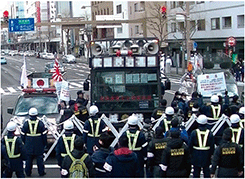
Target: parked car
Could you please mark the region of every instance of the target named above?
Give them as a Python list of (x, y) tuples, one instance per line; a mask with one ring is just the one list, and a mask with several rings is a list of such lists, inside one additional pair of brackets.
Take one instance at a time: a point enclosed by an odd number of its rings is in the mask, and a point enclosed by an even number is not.
[(41, 52), (40, 54), (40, 58), (41, 58), (45, 59), (47, 54), (46, 52)]
[(18, 54), (18, 51), (16, 50), (12, 50), (9, 52), (9, 56), (14, 56)]
[(63, 56), (62, 61), (68, 63), (76, 63), (76, 59), (75, 56), (70, 54), (71, 55), (67, 55)]
[[(54, 62), (49, 62), (51, 63), (46, 63), (45, 68), (45, 72), (53, 73), (54, 71)], [(59, 62), (59, 69), (62, 74), (65, 72), (65, 68), (62, 63)]]
[(7, 64), (7, 61), (5, 57), (3, 56), (1, 56), (1, 64)]
[(20, 51), (17, 53), (21, 56), (25, 55), (24, 54), (24, 51)]
[(50, 60), (54, 60), (55, 58), (54, 54), (52, 53), (47, 53), (45, 59)]

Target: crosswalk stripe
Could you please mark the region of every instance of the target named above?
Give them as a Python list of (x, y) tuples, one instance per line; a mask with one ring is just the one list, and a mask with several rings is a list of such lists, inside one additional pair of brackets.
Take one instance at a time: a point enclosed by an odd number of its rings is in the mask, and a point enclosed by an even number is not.
[(74, 86), (81, 87), (82, 88), (84, 86), (77, 83), (71, 82), (69, 83)]
[(22, 91), (22, 87), (20, 86), (17, 87), (17, 88)]
[(18, 92), (12, 87), (7, 87), (8, 90), (13, 93), (16, 92)]
[(0, 91), (1, 95), (3, 93), (7, 93), (1, 88), (0, 87)]

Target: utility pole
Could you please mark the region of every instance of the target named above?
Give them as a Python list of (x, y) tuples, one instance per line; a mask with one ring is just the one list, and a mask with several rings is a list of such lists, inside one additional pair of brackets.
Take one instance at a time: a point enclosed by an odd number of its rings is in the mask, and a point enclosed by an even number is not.
[(186, 42), (187, 58), (187, 65), (190, 61), (190, 49), (191, 51), (190, 46), (190, 42), (191, 44), (190, 39), (190, 2), (188, 1), (186, 1)]

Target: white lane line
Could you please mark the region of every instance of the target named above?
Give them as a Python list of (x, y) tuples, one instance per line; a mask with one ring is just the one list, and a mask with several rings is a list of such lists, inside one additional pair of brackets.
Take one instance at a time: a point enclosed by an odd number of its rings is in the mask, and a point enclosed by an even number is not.
[(165, 93), (169, 93), (174, 95), (176, 91), (170, 90), (165, 90)]
[(16, 92), (18, 92), (12, 87), (7, 87), (8, 90), (13, 93)]
[(69, 83), (74, 86), (81, 87), (82, 88), (84, 86), (77, 83), (71, 82)]
[(6, 93), (1, 87), (0, 90), (1, 95), (3, 92), (3, 94)]
[(22, 87), (20, 86), (17, 87), (17, 88), (22, 91)]
[(86, 76), (84, 74), (80, 73), (75, 73), (80, 76)]

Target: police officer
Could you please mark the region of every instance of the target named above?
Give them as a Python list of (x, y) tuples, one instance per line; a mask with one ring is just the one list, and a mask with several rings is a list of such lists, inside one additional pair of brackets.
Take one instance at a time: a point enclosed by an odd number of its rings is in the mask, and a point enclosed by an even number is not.
[(23, 166), (23, 160), (27, 159), (26, 158), (26, 154), (24, 149), (24, 145), (20, 137), (15, 136), (14, 132), (15, 132), (17, 126), (15, 122), (10, 121), (7, 125), (8, 134), (2, 139), (2, 143), (3, 143), (7, 152), (8, 162), (9, 160), (9, 165), (6, 171), (5, 170), (5, 175), (7, 178), (11, 178), (14, 171), (16, 174), (17, 178), (25, 178)]
[(32, 170), (33, 160), (35, 157), (37, 161), (38, 171), (38, 172), (40, 176), (44, 176), (46, 174), (43, 161), (43, 157), (44, 149), (47, 143), (47, 130), (43, 122), (37, 118), (38, 114), (38, 112), (36, 108), (30, 108), (29, 113), (30, 119), (26, 120), (23, 125), (21, 132), (21, 136), (24, 143), (27, 154), (27, 158), (25, 170), (27, 176), (31, 176)]
[[(84, 143), (82, 137), (77, 137), (79, 138), (75, 139), (74, 145), (74, 149), (71, 153), (70, 155), (66, 155), (62, 163), (62, 168), (61, 172), (62, 178), (78, 178), (76, 177), (83, 178), (92, 178), (95, 176), (94, 173), (94, 167), (91, 158), (84, 150)], [(77, 166), (76, 164), (77, 162)]]
[(155, 109), (154, 110), (151, 116), (151, 117), (155, 119), (155, 120), (160, 118), (165, 112), (167, 103), (167, 100), (166, 99), (162, 99), (161, 101), (160, 99), (159, 107)]
[(163, 151), (162, 157), (161, 164), (159, 164), (162, 170), (166, 172), (166, 177), (171, 177), (178, 178), (183, 177), (188, 178), (190, 174), (191, 168), (190, 159), (190, 155), (188, 146), (184, 143), (182, 139), (180, 139), (180, 131), (175, 131), (171, 132), (171, 137), (169, 141), (167, 142), (167, 146)]
[(81, 90), (77, 92), (77, 97), (76, 101), (77, 103), (79, 99), (81, 103), (81, 104), (86, 107), (88, 103), (88, 100), (84, 98), (84, 92)]
[(136, 153), (139, 161), (139, 165), (140, 175), (139, 177), (144, 177), (144, 163), (146, 162), (147, 158), (147, 147), (148, 143), (145, 138), (145, 136), (141, 130), (139, 130), (138, 125), (138, 120), (137, 116), (133, 114), (134, 115), (129, 116), (128, 120), (128, 124), (129, 126), (128, 130), (123, 133), (122, 136), (127, 136), (128, 140), (128, 145), (129, 149)]
[(231, 141), (232, 135), (232, 130), (228, 128), (224, 130), (222, 138), (223, 138), (223, 143), (221, 144), (215, 149), (214, 154), (212, 160), (212, 166), (210, 171), (211, 175), (211, 177), (214, 177), (217, 166), (219, 166), (217, 177), (222, 178), (234, 178), (242, 175), (243, 173), (244, 158), (243, 153), (241, 147), (237, 144)]
[(165, 149), (167, 145), (167, 140), (168, 142), (169, 138), (164, 138), (163, 132), (163, 128), (159, 126), (158, 126), (155, 131), (155, 135), (153, 139), (149, 142), (147, 153), (147, 163), (148, 169), (152, 174), (153, 172), (153, 177), (156, 178), (164, 177), (165, 176), (165, 172), (162, 172), (159, 167), (159, 165), (161, 162), (162, 153), (164, 149)]
[(111, 147), (110, 146), (114, 139), (114, 137), (112, 133), (108, 131), (105, 131), (107, 132), (103, 132), (100, 136), (99, 141), (100, 146), (99, 149), (94, 152), (91, 157), (94, 164), (95, 170), (95, 177), (98, 178), (106, 178), (107, 176), (106, 170), (103, 167), (106, 161), (106, 159), (111, 152), (113, 152), (113, 148)]
[(94, 105), (92, 105), (89, 110), (89, 114), (90, 116), (88, 120), (87, 119), (84, 125), (83, 136), (84, 142), (87, 148), (87, 152), (91, 155), (97, 149), (99, 145), (99, 140), (100, 134), (106, 130), (106, 126), (104, 122), (104, 121), (99, 118), (97, 113), (99, 112), (98, 107)]
[(240, 121), (240, 126), (244, 128), (245, 124), (244, 118), (245, 114), (245, 107), (241, 107), (239, 110), (239, 116), (241, 120)]
[(164, 132), (164, 133), (170, 129), (171, 127), (171, 121), (174, 115), (174, 109), (171, 107), (167, 107), (165, 111), (166, 117), (167, 118), (165, 118), (161, 121), (159, 126), (163, 128)]
[(189, 145), (191, 156), (191, 161), (194, 167), (193, 177), (197, 177), (200, 178), (200, 174), (201, 168), (203, 168), (204, 178), (209, 178), (210, 177), (210, 173), (209, 166), (211, 162), (211, 156), (213, 155), (214, 149), (214, 137), (211, 131), (207, 128), (206, 123), (207, 125), (207, 117), (204, 115), (200, 115), (197, 119), (199, 126), (196, 130), (192, 131), (189, 141)]
[(73, 128), (74, 130), (74, 125), (72, 121), (68, 120), (66, 120), (63, 125), (63, 127), (65, 130), (65, 132), (59, 139), (56, 146), (56, 157), (58, 161), (58, 164), (61, 168), (62, 162), (63, 160), (66, 155), (70, 154), (70, 153), (74, 148), (74, 142), (76, 138), (78, 138), (79, 137), (75, 134), (74, 133)]
[(234, 142), (238, 144), (243, 150), (244, 148), (244, 129), (241, 125), (240, 127), (240, 119), (239, 115), (235, 114), (234, 114), (232, 115), (231, 115), (230, 119), (232, 126), (231, 124), (232, 136), (232, 142)]
[(239, 109), (241, 106), (241, 105), (238, 101), (239, 98), (236, 94), (235, 96), (234, 94), (233, 99), (229, 107), (230, 111), (230, 115), (234, 114), (238, 114), (239, 110)]
[(211, 98), (211, 105), (205, 106), (204, 105), (201, 109), (201, 113), (214, 120), (218, 120), (221, 116), (223, 112), (222, 107), (219, 103), (219, 97), (216, 95), (212, 95)]
[(88, 119), (89, 115), (88, 111), (86, 107), (86, 106), (83, 105), (84, 101), (81, 99), (77, 99), (77, 110), (75, 111), (74, 112), (77, 118), (84, 124), (84, 122)]

